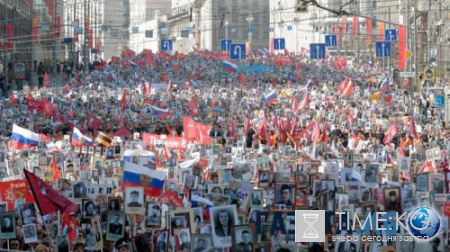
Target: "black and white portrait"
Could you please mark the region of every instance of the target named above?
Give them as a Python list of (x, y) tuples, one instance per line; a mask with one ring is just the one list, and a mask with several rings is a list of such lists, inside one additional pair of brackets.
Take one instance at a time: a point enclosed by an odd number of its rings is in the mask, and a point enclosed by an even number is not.
[(81, 181), (75, 182), (75, 180), (72, 184), (73, 190), (73, 195), (75, 199), (80, 199), (89, 197), (88, 196), (88, 191), (86, 183), (86, 181)]
[(370, 183), (377, 183), (378, 179), (378, 174), (379, 168), (378, 164), (366, 164), (365, 174), (364, 179), (365, 182)]
[(35, 224), (27, 224), (29, 225), (24, 225), (22, 226), (23, 236), (25, 243), (37, 242), (37, 235), (36, 228)]
[(157, 226), (161, 225), (161, 207), (160, 203), (147, 203), (146, 226)]
[(110, 210), (119, 211), (121, 208), (121, 198), (119, 197), (109, 197), (108, 200), (108, 209)]
[(106, 236), (106, 240), (111, 241), (115, 241), (120, 238), (123, 237), (125, 228), (125, 213), (120, 211), (109, 211), (108, 214), (108, 222)]
[(1, 223), (0, 232), (0, 239), (12, 239), (16, 237), (15, 215), (15, 212), (12, 211), (10, 212), (6, 212), (0, 213), (0, 219)]
[(155, 230), (153, 236), (153, 251), (158, 251), (158, 252), (162, 251), (166, 251), (168, 250), (169, 242), (169, 232), (166, 230)]
[(294, 204), (295, 198), (295, 185), (294, 183), (282, 182), (283, 183), (278, 183), (276, 184), (275, 195), (275, 201), (277, 206), (284, 207), (280, 210), (292, 208)]
[(265, 171), (261, 171), (259, 174), (259, 188), (264, 188), (268, 186), (268, 182), (269, 182), (268, 178), (269, 176), (269, 172)]
[(22, 223), (23, 225), (32, 224), (37, 224), (37, 218), (36, 211), (34, 203), (30, 203), (32, 204), (27, 204), (21, 205), (21, 211)]
[(237, 224), (238, 222), (236, 205), (230, 205), (224, 206), (214, 207), (210, 208), (210, 212), (212, 220), (211, 222), (213, 230), (214, 244), (219, 247), (224, 247), (228, 246), (228, 247), (232, 245), (231, 232), (232, 232), (231, 227)]
[(398, 171), (400, 172), (404, 172), (409, 173), (410, 171), (410, 157), (399, 157), (397, 163), (399, 167)]
[(233, 226), (233, 238), (232, 236), (233, 251), (238, 252), (244, 252), (253, 251), (253, 248), (252, 243), (257, 240), (256, 239), (253, 229), (246, 225), (237, 225)]
[(252, 190), (251, 195), (251, 205), (252, 207), (257, 206), (262, 206), (262, 190)]
[(184, 177), (184, 181), (183, 188), (186, 189), (195, 189), (197, 186), (197, 181), (198, 177), (195, 175), (189, 175), (189, 174)]
[(126, 213), (133, 213), (137, 214), (139, 213), (144, 214), (145, 210), (143, 206), (144, 202), (144, 192), (143, 187), (127, 187), (126, 189), (125, 187), (125, 192), (126, 198), (125, 196), (126, 201), (125, 205)]
[(193, 234), (192, 237), (193, 242), (191, 246), (191, 251), (194, 252), (210, 252), (211, 248), (213, 247), (212, 236), (212, 235)]
[(225, 185), (229, 185), (232, 181), (232, 170), (228, 169), (221, 169), (219, 173), (220, 183), (220, 184)]
[(89, 199), (84, 199), (82, 200), (83, 206), (83, 218), (89, 219), (97, 215), (97, 209), (95, 204), (94, 201), (93, 201)]

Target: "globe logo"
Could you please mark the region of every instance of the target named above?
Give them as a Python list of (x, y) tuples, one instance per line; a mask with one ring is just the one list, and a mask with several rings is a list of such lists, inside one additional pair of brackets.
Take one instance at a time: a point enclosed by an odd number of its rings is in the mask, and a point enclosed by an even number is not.
[(408, 216), (407, 221), (407, 226), (410, 233), (412, 235), (418, 239), (423, 240), (429, 240), (435, 237), (440, 229), (440, 218), (437, 212), (433, 209), (429, 207), (425, 206), (421, 206), (413, 209)]

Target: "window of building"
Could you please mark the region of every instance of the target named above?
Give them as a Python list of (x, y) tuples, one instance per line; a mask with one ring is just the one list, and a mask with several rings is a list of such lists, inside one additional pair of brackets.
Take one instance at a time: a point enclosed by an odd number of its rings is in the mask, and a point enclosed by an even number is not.
[(232, 0), (232, 22), (237, 23), (239, 22), (238, 12), (238, 7), (237, 0)]
[(248, 27), (246, 26), (241, 28), (242, 34), (242, 39), (247, 39), (248, 37)]

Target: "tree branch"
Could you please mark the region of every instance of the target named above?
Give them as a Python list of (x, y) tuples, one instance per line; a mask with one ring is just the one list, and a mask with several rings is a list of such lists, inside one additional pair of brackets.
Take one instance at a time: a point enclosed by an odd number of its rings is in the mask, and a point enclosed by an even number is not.
[(347, 15), (347, 16), (351, 14), (344, 10), (344, 6), (345, 7), (352, 3), (355, 0), (351, 0), (339, 8), (339, 10), (331, 9), (327, 7), (321, 5), (316, 1), (318, 0), (301, 0), (302, 3), (309, 4), (317, 7), (318, 8), (322, 9), (335, 14), (339, 16)]

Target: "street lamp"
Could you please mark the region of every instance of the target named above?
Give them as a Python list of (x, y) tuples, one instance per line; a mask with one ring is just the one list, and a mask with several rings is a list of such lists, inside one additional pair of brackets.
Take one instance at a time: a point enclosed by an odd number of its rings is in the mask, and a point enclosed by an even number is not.
[(225, 22), (225, 39), (228, 40), (228, 31), (229, 23), (227, 19)]
[(251, 42), (252, 38), (252, 33), (251, 24), (253, 20), (253, 18), (251, 14), (246, 20), (247, 20), (249, 24), (248, 31), (248, 41), (250, 45), (252, 41)]

